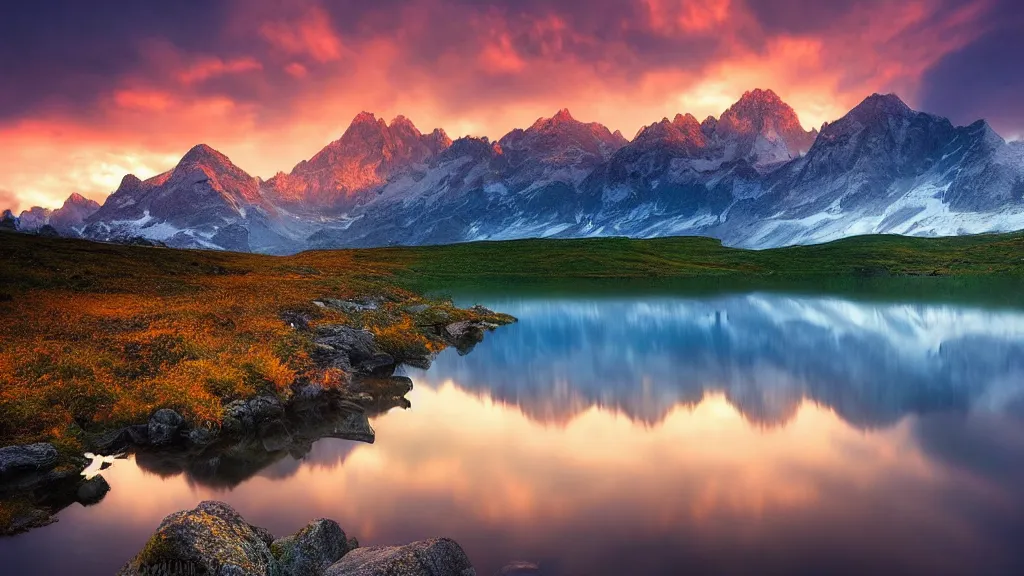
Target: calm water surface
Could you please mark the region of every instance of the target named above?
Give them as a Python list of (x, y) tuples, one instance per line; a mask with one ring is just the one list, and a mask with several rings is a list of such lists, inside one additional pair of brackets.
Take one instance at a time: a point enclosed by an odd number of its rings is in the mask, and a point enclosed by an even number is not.
[(397, 409), (374, 419), (375, 445), (323, 438), (301, 460), (287, 454), (237, 485), (165, 470), (157, 475), (132, 459), (119, 461), (103, 473), (113, 489), (99, 505), (65, 509), (57, 524), (0, 542), (1, 574), (111, 574), (137, 551), (164, 515), (210, 498), (226, 500), (252, 522), (283, 536), (317, 517), (335, 518), (364, 544), (405, 542), (437, 535), (449, 535), (463, 544), (481, 575), (492, 575), (510, 561), (536, 562), (547, 576), (662, 574), (1024, 574), (1024, 313), (933, 305), (864, 304), (834, 299), (751, 294), (708, 299), (494, 300), (483, 303), (521, 318), (519, 324), (498, 330), (466, 357), (446, 350), (429, 371), (409, 371), (416, 385), (409, 410)]

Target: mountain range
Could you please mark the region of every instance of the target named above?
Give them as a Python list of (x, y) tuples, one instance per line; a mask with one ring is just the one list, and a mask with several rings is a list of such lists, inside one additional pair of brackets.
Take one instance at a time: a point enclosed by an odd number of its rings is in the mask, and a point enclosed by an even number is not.
[(1006, 142), (984, 121), (957, 127), (945, 118), (913, 110), (895, 95), (871, 95), (842, 118), (806, 132), (793, 109), (769, 89), (749, 91), (717, 119), (680, 114), (643, 127), (631, 140), (597, 123), (578, 122), (567, 109), (497, 139), (465, 137), (452, 141), (440, 128), (424, 134), (403, 115), (388, 123), (369, 113), (359, 113), (342, 136), (309, 159), (266, 180), (251, 176), (206, 144), (193, 147), (172, 170), (146, 180), (128, 174), (101, 206), (75, 194), (58, 210), (34, 209), (4, 216), (7, 225), (31, 232), (49, 224), (57, 233), (107, 241), (146, 239), (176, 247), (283, 253), (319, 248), (413, 245), (535, 237), (706, 235), (731, 246), (762, 248), (821, 242), (852, 235), (873, 233), (936, 236), (1024, 229), (1024, 142)]

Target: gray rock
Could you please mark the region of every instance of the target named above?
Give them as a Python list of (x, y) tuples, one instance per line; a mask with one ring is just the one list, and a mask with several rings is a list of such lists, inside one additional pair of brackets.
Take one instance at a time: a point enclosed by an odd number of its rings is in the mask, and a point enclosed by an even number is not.
[(96, 475), (79, 485), (76, 494), (76, 501), (85, 506), (93, 505), (100, 502), (110, 490), (110, 486), (102, 476)]
[(343, 530), (334, 520), (319, 519), (312, 522), (294, 535), (274, 541), (270, 548), (279, 562), (284, 573), (293, 576), (321, 576), (327, 568), (345, 555), (349, 550), (349, 543)]
[(248, 403), (243, 400), (237, 400), (230, 403), (224, 407), (224, 414), (222, 422), (222, 430), (231, 434), (243, 434), (253, 429), (254, 423), (253, 415)]
[(184, 418), (172, 409), (159, 409), (149, 420), (148, 425), (148, 434), (149, 442), (155, 446), (165, 446), (173, 443), (179, 439), (179, 433), (184, 425)]
[(272, 554), (267, 539), (270, 533), (250, 525), (232, 508), (222, 502), (204, 501), (191, 510), (177, 512), (166, 517), (141, 551), (120, 570), (119, 575), (124, 576), (177, 573), (185, 574), (281, 576), (280, 566)]
[(331, 308), (349, 313), (370, 311), (378, 309), (379, 303), (373, 300), (365, 300), (361, 302), (343, 300), (328, 298), (324, 298), (313, 302), (317, 305), (326, 308)]
[(378, 348), (371, 332), (341, 325), (328, 325), (319, 327), (315, 341), (319, 356), (328, 363), (347, 372), (354, 370), (369, 372), (377, 368), (394, 364), (395, 359)]
[(276, 397), (268, 395), (254, 397), (248, 401), (248, 407), (253, 419), (254, 423), (258, 424), (265, 421), (277, 419), (283, 416), (285, 412), (284, 408), (281, 403)]
[(48, 471), (55, 467), (58, 461), (58, 452), (52, 444), (46, 443), (34, 443), (36, 444), (19, 445), (0, 448), (0, 479), (6, 479), (23, 473)]
[(138, 424), (126, 428), (130, 441), (137, 445), (146, 445), (150, 442), (148, 424)]
[(198, 426), (189, 431), (188, 438), (189, 442), (198, 446), (204, 446), (209, 444), (216, 440), (217, 436), (217, 430), (203, 426)]
[(455, 346), (459, 353), (464, 354), (471, 350), (478, 343), (484, 339), (485, 331), (486, 326), (482, 323), (473, 321), (459, 321), (446, 326), (444, 330), (445, 337)]
[(406, 308), (407, 311), (414, 314), (418, 314), (424, 312), (431, 307), (427, 304), (417, 304), (415, 305), (411, 305)]
[(326, 576), (376, 576), (380, 575), (397, 576), (475, 576), (476, 573), (462, 548), (451, 539), (441, 538), (417, 542), (403, 546), (358, 548), (349, 552), (327, 570)]

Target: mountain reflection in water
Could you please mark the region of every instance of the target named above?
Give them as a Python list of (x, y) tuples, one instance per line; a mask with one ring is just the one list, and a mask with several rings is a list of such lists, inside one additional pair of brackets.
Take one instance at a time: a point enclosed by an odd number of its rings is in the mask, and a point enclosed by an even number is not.
[(372, 420), (378, 436), (373, 446), (329, 438), (316, 441), (301, 460), (285, 455), (236, 485), (186, 473), (161, 477), (123, 460), (104, 473), (113, 489), (99, 506), (66, 510), (57, 524), (0, 543), (0, 554), (16, 574), (110, 573), (137, 550), (164, 515), (208, 498), (225, 499), (251, 521), (284, 535), (316, 517), (332, 517), (365, 545), (403, 542), (438, 535), (452, 536), (465, 546), (482, 576), (516, 559), (539, 563), (548, 575), (805, 573), (1024, 574), (1024, 324), (1024, 313), (939, 306), (881, 305), (812, 298), (750, 295), (709, 300), (497, 301), (484, 303), (520, 318), (519, 324), (497, 330), (467, 356), (445, 351), (429, 371), (412, 370), (411, 410), (393, 410)]

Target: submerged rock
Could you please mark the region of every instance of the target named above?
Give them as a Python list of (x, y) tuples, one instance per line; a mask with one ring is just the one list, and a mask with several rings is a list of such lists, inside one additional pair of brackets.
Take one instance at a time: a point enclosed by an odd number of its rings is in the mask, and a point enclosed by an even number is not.
[(501, 569), (498, 573), (498, 576), (543, 576), (543, 573), (538, 565), (530, 562), (521, 561), (517, 561), (508, 564)]
[(412, 543), (404, 546), (358, 548), (350, 552), (327, 570), (326, 576), (475, 576), (476, 573), (463, 549), (453, 540), (446, 538), (440, 538)]
[(166, 517), (141, 551), (120, 570), (120, 576), (140, 576), (152, 574), (203, 574), (214, 576), (233, 574), (276, 576), (281, 574), (279, 566), (270, 549), (269, 533), (246, 522), (235, 510), (222, 502), (204, 501), (191, 510), (177, 512)]
[(11, 446), (0, 448), (0, 480), (7, 479), (25, 473), (45, 472), (54, 468), (58, 461), (58, 452), (52, 444), (46, 443), (31, 444)]

